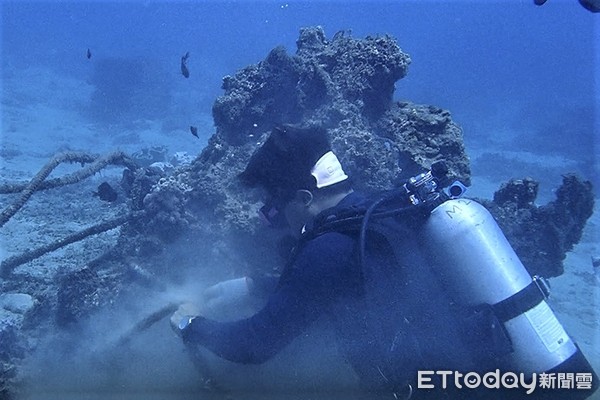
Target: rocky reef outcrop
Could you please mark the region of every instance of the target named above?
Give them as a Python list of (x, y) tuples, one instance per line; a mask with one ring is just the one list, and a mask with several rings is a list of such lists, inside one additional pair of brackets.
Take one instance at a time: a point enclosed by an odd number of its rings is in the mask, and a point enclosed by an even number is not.
[(110, 303), (118, 296), (125, 281), (144, 275), (144, 279), (160, 281), (161, 274), (174, 273), (160, 266), (173, 265), (170, 269), (177, 269), (164, 250), (173, 251), (179, 238), (193, 246), (198, 253), (217, 259), (221, 268), (237, 275), (263, 268), (269, 271), (282, 263), (277, 250), (285, 241), (259, 224), (257, 212), (262, 200), (260, 194), (243, 189), (237, 179), (253, 152), (265, 141), (273, 126), (282, 123), (322, 125), (327, 128), (335, 151), (358, 188), (365, 191), (389, 189), (408, 177), (427, 169), (437, 159), (446, 159), (452, 175), (468, 184), (470, 179), (469, 161), (464, 149), (461, 128), (453, 122), (449, 112), (432, 106), (392, 101), (396, 82), (407, 74), (411, 58), (400, 49), (395, 39), (386, 35), (360, 39), (341, 32), (328, 39), (320, 26), (300, 30), (296, 54), (289, 54), (281, 47), (276, 48), (262, 61), (223, 78), (224, 94), (215, 101), (213, 109), (216, 131), (197, 159), (173, 169), (161, 170), (143, 164), (136, 170), (126, 169), (122, 183), (123, 191), (128, 195), (131, 211), (144, 213), (122, 228), (119, 243), (109, 256), (90, 262), (82, 268), (57, 279), (56, 322), (65, 326)]
[[(150, 285), (158, 284), (181, 265), (197, 263), (197, 259), (187, 260), (190, 248), (233, 276), (251, 273), (261, 268), (271, 272), (281, 261), (273, 244), (283, 238), (261, 226), (256, 215), (263, 199), (259, 193), (242, 188), (237, 178), (253, 153), (266, 139), (273, 126), (282, 123), (324, 126), (328, 130), (334, 150), (359, 190), (370, 191), (391, 189), (409, 177), (428, 169), (436, 160), (445, 159), (451, 176), (470, 185), (470, 168), (460, 127), (452, 120), (450, 112), (433, 106), (393, 101), (395, 83), (407, 74), (411, 60), (392, 37), (385, 35), (357, 39), (341, 31), (329, 39), (320, 27), (301, 29), (295, 55), (278, 46), (262, 61), (223, 79), (223, 95), (214, 102), (213, 113), (216, 131), (202, 152), (191, 162), (173, 169), (157, 168), (147, 165), (126, 170), (122, 183), (130, 211), (138, 215), (122, 228), (118, 243), (108, 256), (99, 258), (55, 280), (52, 290), (29, 291), (45, 293), (47, 307), (34, 318), (66, 327), (110, 304), (134, 282)], [(590, 183), (568, 175), (558, 190), (556, 200), (544, 206), (536, 206), (537, 183), (529, 179), (511, 181), (503, 186), (492, 200), (481, 200), (495, 217), (530, 272), (548, 277), (561, 275), (564, 256), (580, 238), (582, 230), (593, 209), (593, 196)], [(11, 361), (22, 357), (22, 314), (6, 311), (12, 322), (8, 324), (0, 318), (0, 398), (6, 391), (4, 385), (13, 379), (15, 368)], [(0, 288), (13, 293), (23, 289), (17, 281), (6, 280)], [(156, 160), (142, 153), (142, 159)], [(187, 250), (179, 252), (178, 246), (185, 246)]]
[[(273, 249), (255, 245), (254, 234), (265, 234), (257, 220), (257, 211), (263, 199), (241, 187), (237, 179), (252, 154), (266, 139), (273, 126), (281, 123), (316, 124), (327, 128), (335, 151), (358, 189), (366, 191), (390, 189), (405, 179), (429, 168), (434, 161), (445, 159), (450, 175), (470, 185), (469, 159), (465, 151), (461, 128), (452, 120), (450, 112), (433, 106), (393, 101), (394, 84), (407, 74), (411, 59), (400, 48), (394, 38), (386, 35), (359, 39), (340, 31), (329, 40), (320, 26), (301, 29), (296, 54), (290, 55), (281, 47), (276, 48), (262, 61), (223, 78), (224, 94), (215, 101), (213, 108), (216, 131), (203, 151), (192, 163), (170, 177), (161, 179), (150, 192), (144, 192), (143, 207), (151, 212), (146, 224), (139, 227), (145, 242), (152, 231), (162, 236), (167, 226), (169, 239), (186, 229), (215, 238), (227, 236), (227, 232), (236, 232), (237, 244), (252, 243), (245, 248), (263, 255)], [(540, 207), (534, 205), (538, 184), (529, 179), (510, 181), (497, 192), (493, 201), (481, 200), (498, 220), (509, 240), (532, 274), (556, 276), (563, 272), (562, 260), (579, 238), (593, 207), (592, 185), (572, 176), (565, 178), (554, 202)]]
[[(290, 56), (282, 47), (275, 48), (264, 60), (223, 78), (224, 94), (216, 100), (213, 109), (216, 131), (200, 155), (192, 162), (167, 173), (141, 169), (128, 175), (132, 208), (146, 212), (142, 218), (132, 222), (123, 230), (117, 251), (128, 261), (106, 263), (105, 268), (118, 268), (133, 264), (154, 273), (163, 249), (182, 236), (193, 237), (197, 252), (223, 258), (218, 264), (239, 274), (250, 273), (257, 268), (271, 269), (280, 261), (275, 255), (277, 236), (259, 223), (257, 213), (262, 201), (261, 194), (242, 188), (237, 178), (252, 154), (266, 139), (273, 126), (282, 123), (317, 124), (327, 128), (335, 151), (358, 189), (366, 191), (390, 189), (409, 177), (428, 169), (434, 161), (445, 159), (450, 175), (468, 185), (470, 181), (469, 160), (464, 147), (461, 128), (453, 122), (449, 112), (433, 106), (393, 101), (394, 83), (407, 74), (410, 58), (390, 35), (358, 39), (341, 32), (328, 39), (320, 26), (301, 30), (296, 53)], [(557, 201), (542, 207), (534, 206), (538, 183), (528, 180), (514, 181), (503, 187), (493, 200), (482, 201), (498, 220), (509, 240), (532, 273), (553, 276), (560, 275), (565, 254), (578, 240), (593, 203), (590, 185), (570, 177), (564, 184), (570, 189), (559, 190)], [(63, 314), (71, 318), (97, 306), (98, 302), (71, 305), (62, 301)], [(85, 292), (67, 299), (87, 299)], [(234, 247), (236, 251), (222, 250)]]
[(556, 191), (556, 199), (543, 206), (536, 206), (534, 202), (537, 196), (538, 183), (530, 178), (512, 180), (503, 184), (495, 194), (493, 200), (479, 200), (492, 213), (530, 274), (548, 277), (560, 276), (564, 271), (563, 261), (566, 255), (581, 238), (583, 229), (594, 209), (594, 197), (591, 182), (582, 180), (574, 175), (564, 175), (562, 183)]
[(328, 128), (334, 150), (360, 190), (389, 189), (405, 178), (427, 169), (434, 160), (446, 159), (451, 173), (468, 184), (470, 179), (469, 161), (464, 148), (461, 129), (452, 120), (449, 112), (435, 107), (393, 101), (395, 82), (407, 75), (410, 57), (400, 49), (395, 39), (387, 35), (358, 39), (341, 32), (328, 39), (320, 26), (301, 30), (296, 53), (292, 56), (280, 47), (274, 49), (262, 62), (247, 67), (223, 79), (224, 94), (216, 100), (213, 109), (216, 132), (191, 168), (192, 196), (214, 208), (226, 225), (250, 232), (256, 228), (256, 204), (239, 186), (236, 177), (243, 169), (252, 153), (265, 140), (273, 126), (282, 123), (315, 124)]

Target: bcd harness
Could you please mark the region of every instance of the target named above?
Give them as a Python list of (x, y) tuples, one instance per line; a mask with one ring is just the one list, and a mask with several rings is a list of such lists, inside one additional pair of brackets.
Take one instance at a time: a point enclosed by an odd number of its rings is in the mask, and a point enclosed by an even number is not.
[[(443, 189), (440, 184), (446, 179), (447, 170), (445, 165), (435, 163), (431, 170), (407, 180), (401, 187), (349, 207), (334, 207), (317, 216), (311, 228), (302, 237), (294, 253), (298, 253), (305, 243), (327, 232), (337, 232), (357, 238), (357, 252), (359, 268), (362, 274), (366, 269), (367, 243), (370, 238), (384, 238), (388, 243), (388, 247), (394, 250), (400, 238), (395, 232), (394, 225), (417, 228), (427, 220), (432, 210), (449, 199), (461, 197), (466, 188), (457, 181)], [(465, 338), (465, 344), (475, 347), (473, 359), (485, 368), (492, 366), (495, 360), (512, 351), (511, 340), (504, 328), (504, 323), (534, 307), (547, 298), (549, 294), (548, 286), (542, 278), (535, 276), (525, 288), (494, 304), (485, 304), (456, 311), (464, 319), (457, 324), (465, 327), (464, 332), (473, 338)], [(398, 367), (383, 365), (377, 367), (382, 376), (387, 380), (386, 373)], [(393, 252), (396, 264), (401, 265), (400, 255)], [(393, 383), (402, 387), (411, 383), (405, 381)], [(399, 323), (399, 330), (406, 329), (405, 323)], [(482, 338), (487, 340), (491, 343), (482, 343)], [(395, 343), (395, 338), (389, 338)]]

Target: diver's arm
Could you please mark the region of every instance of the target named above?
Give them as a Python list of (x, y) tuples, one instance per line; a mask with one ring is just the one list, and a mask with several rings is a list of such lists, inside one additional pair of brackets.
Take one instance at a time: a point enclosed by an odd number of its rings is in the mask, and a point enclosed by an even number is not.
[(277, 353), (299, 335), (324, 312), (333, 301), (345, 293), (348, 280), (343, 275), (349, 272), (348, 264), (351, 260), (354, 241), (349, 237), (336, 233), (328, 233), (309, 242), (299, 256), (291, 272), (284, 277), (275, 291), (269, 298), (265, 307), (252, 317), (232, 322), (218, 322), (201, 317), (195, 317), (182, 332), (185, 343), (197, 343), (204, 346), (219, 356), (234, 362), (255, 364), (265, 362)]
[(219, 322), (199, 316), (194, 318), (182, 334), (185, 343), (199, 343), (221, 357), (234, 362), (248, 364), (258, 364), (268, 360), (288, 344), (308, 326), (320, 313), (318, 307), (311, 310), (303, 310), (297, 306), (301, 300), (294, 294), (287, 293), (287, 288), (283, 288), (270, 298), (266, 307), (250, 318), (229, 322)]
[(269, 274), (256, 274), (254, 275), (222, 281), (205, 289), (203, 295), (204, 305), (209, 309), (217, 309), (229, 306), (234, 306), (238, 303), (248, 301), (250, 296), (258, 298), (264, 298), (273, 293), (279, 281), (279, 275)]
[(280, 274), (269, 274), (263, 273), (261, 274), (253, 274), (248, 277), (251, 279), (250, 290), (250, 294), (258, 297), (267, 296), (275, 292), (280, 280)]

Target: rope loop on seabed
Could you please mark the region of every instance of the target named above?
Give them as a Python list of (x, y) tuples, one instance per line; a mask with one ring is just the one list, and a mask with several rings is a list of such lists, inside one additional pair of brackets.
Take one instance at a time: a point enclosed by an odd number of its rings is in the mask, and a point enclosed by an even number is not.
[(146, 211), (139, 211), (111, 219), (92, 226), (80, 231), (59, 239), (53, 242), (15, 256), (8, 258), (0, 263), (0, 278), (8, 278), (14, 269), (18, 266), (40, 257), (45, 254), (56, 250), (67, 245), (83, 240), (87, 237), (101, 233), (118, 227), (131, 220), (136, 219), (144, 215)]
[[(3, 210), (0, 214), (0, 228), (6, 224), (24, 205), (36, 191), (43, 190), (73, 184), (93, 175), (109, 165), (120, 165), (134, 170), (140, 168), (135, 162), (123, 152), (118, 151), (102, 156), (95, 155), (82, 152), (65, 152), (55, 155), (28, 183), (6, 184), (0, 185), (0, 194), (20, 193), (18, 199)], [(47, 253), (97, 234), (116, 228), (133, 219), (139, 218), (145, 211), (137, 211), (102, 222), (37, 248), (9, 258), (0, 263), (0, 277), (7, 278), (17, 266), (33, 260)], [(72, 174), (46, 181), (46, 179), (54, 169), (64, 162), (85, 164), (89, 163), (90, 165)]]
[[(133, 160), (121, 151), (117, 151), (104, 156), (93, 155), (81, 152), (66, 152), (55, 155), (32, 179), (28, 184), (8, 184), (0, 185), (0, 194), (21, 192), (21, 194), (15, 202), (4, 209), (0, 215), (0, 228), (6, 224), (23, 206), (36, 191), (43, 190), (75, 183), (93, 175), (109, 165), (121, 165), (135, 170), (140, 167)], [(45, 180), (56, 167), (65, 162), (73, 163), (78, 162), (83, 164), (90, 163), (90, 165), (72, 174), (63, 177), (45, 181)]]

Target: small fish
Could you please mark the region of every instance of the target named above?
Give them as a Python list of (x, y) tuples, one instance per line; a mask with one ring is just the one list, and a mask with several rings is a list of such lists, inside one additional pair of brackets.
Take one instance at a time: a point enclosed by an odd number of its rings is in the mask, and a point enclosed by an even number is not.
[(117, 197), (117, 193), (108, 182), (103, 182), (98, 186), (98, 190), (95, 192), (93, 192), (93, 195), (99, 197), (102, 201), (112, 202), (116, 201)]
[[(595, 13), (599, 13), (600, 11), (600, 0), (579, 0), (579, 3), (585, 8), (589, 11)], [(548, 1), (546, 0), (534, 0), (534, 3), (539, 6), (543, 5)]]
[(187, 53), (185, 55), (181, 57), (181, 71), (182, 75), (186, 78), (189, 78), (190, 74), (189, 70), (187, 66), (187, 61), (189, 57), (189, 52), (185, 52)]
[(88, 47), (86, 54), (87, 59), (91, 59), (92, 55), (91, 51)]
[(193, 135), (198, 138), (199, 138), (198, 132), (198, 128), (194, 126), (190, 126), (190, 130), (192, 134)]
[(579, 3), (590, 12), (596, 13), (600, 12), (600, 0), (579, 0)]

